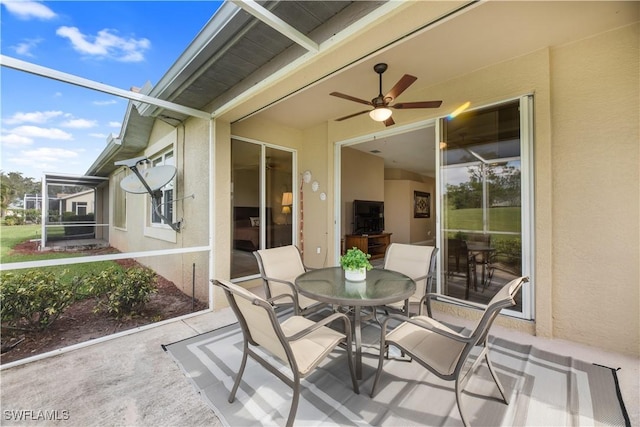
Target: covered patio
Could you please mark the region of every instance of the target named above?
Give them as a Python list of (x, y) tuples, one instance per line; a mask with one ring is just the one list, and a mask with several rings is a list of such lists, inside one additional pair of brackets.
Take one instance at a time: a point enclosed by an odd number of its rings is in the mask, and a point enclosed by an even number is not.
[[(6, 419), (6, 413), (27, 416), (24, 411), (51, 411), (66, 425), (82, 426), (93, 425), (169, 426), (215, 426), (224, 425), (218, 418), (172, 358), (162, 349), (162, 345), (182, 340), (236, 322), (231, 309), (227, 308), (212, 312), (206, 312), (119, 336), (102, 342), (88, 343), (79, 348), (62, 350), (56, 355), (13, 367), (3, 365), (1, 395), (3, 410), (3, 425), (36, 425), (38, 421), (20, 423), (15, 417)], [(640, 424), (639, 391), (638, 376), (640, 375), (638, 359), (562, 340), (545, 339), (521, 333), (496, 325), (492, 330), (492, 335), (548, 351), (558, 355), (619, 368), (618, 375), (621, 391), (632, 425)], [(367, 381), (361, 385), (361, 395), (368, 400), (371, 384)], [(438, 317), (461, 325), (460, 318), (440, 315)], [(303, 379), (303, 387), (312, 386)], [(463, 398), (475, 399), (471, 395)], [(227, 404), (226, 399), (219, 404)]]

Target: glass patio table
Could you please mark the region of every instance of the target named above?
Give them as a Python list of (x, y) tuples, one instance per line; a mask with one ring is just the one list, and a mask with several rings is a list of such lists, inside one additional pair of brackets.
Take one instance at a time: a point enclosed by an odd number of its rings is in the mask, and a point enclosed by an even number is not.
[(362, 379), (361, 311), (362, 307), (374, 307), (404, 300), (408, 305), (408, 299), (415, 292), (416, 284), (410, 277), (394, 271), (382, 269), (373, 269), (367, 272), (365, 281), (353, 282), (345, 280), (344, 271), (341, 267), (330, 267), (307, 271), (295, 279), (296, 286), (301, 294), (319, 301), (331, 304), (353, 307), (354, 315), (353, 328), (354, 332), (356, 375), (358, 379)]

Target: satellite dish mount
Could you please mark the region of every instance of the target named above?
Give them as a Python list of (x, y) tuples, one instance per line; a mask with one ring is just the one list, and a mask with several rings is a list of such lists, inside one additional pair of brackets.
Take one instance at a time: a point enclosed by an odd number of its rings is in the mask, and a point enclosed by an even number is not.
[[(123, 179), (120, 184), (122, 189), (129, 193), (138, 194), (148, 193), (151, 197), (153, 202), (154, 212), (168, 225), (176, 232), (180, 232), (181, 224), (181, 220), (174, 223), (162, 213), (162, 197), (163, 193), (160, 189), (172, 180), (176, 173), (176, 169), (174, 166), (164, 165), (145, 169), (141, 171), (138, 166), (149, 163), (149, 159), (145, 157), (139, 157), (115, 162), (115, 166), (125, 166), (129, 168), (133, 171), (134, 175), (130, 175)], [(171, 203), (175, 201), (174, 199), (164, 203)]]

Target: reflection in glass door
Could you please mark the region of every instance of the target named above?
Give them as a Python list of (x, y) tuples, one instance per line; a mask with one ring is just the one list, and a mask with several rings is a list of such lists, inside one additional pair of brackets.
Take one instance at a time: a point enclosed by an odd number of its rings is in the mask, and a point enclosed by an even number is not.
[(256, 277), (259, 271), (253, 251), (260, 249), (277, 247), (292, 244), (294, 222), (292, 217), (295, 213), (293, 191), (293, 152), (279, 149), (258, 143), (233, 138), (231, 146), (232, 201), (231, 226), (232, 243), (231, 266), (231, 279)]
[[(442, 293), (480, 303), (487, 303), (502, 285), (523, 273), (523, 245), (522, 232), (523, 206), (527, 207), (522, 189), (522, 145), (519, 100), (507, 103), (464, 113), (452, 119), (441, 120), (440, 172), (442, 273), (440, 284)], [(522, 304), (519, 296), (515, 311), (522, 311)]]

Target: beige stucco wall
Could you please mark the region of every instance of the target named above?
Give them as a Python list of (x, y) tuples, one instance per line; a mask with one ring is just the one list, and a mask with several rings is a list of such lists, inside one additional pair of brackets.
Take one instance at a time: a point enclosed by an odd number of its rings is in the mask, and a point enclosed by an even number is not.
[[(109, 230), (110, 244), (123, 252), (134, 252), (181, 248), (208, 245), (208, 221), (209, 179), (208, 162), (204, 160), (209, 157), (208, 143), (209, 127), (208, 121), (199, 119), (190, 119), (176, 128), (162, 121), (156, 121), (150, 136), (148, 149), (138, 155), (152, 157), (160, 150), (171, 147), (173, 148), (177, 171), (174, 198), (179, 199), (175, 204), (174, 221), (183, 220), (179, 234), (168, 228), (156, 229), (149, 228), (148, 206), (150, 202), (150, 196), (146, 194), (126, 194), (127, 226), (125, 230), (111, 226)], [(187, 295), (191, 296), (194, 283), (196, 298), (203, 301), (208, 300), (209, 290), (208, 280), (209, 274), (208, 252), (199, 252), (188, 254), (141, 257), (136, 260), (149, 267), (172, 282)]]
[(627, 353), (640, 354), (639, 231), (640, 158), (639, 109), (639, 26), (635, 25), (551, 50), (552, 128), (553, 140), (551, 174), (553, 178), (552, 197), (553, 263), (553, 335), (560, 337), (613, 349)]

